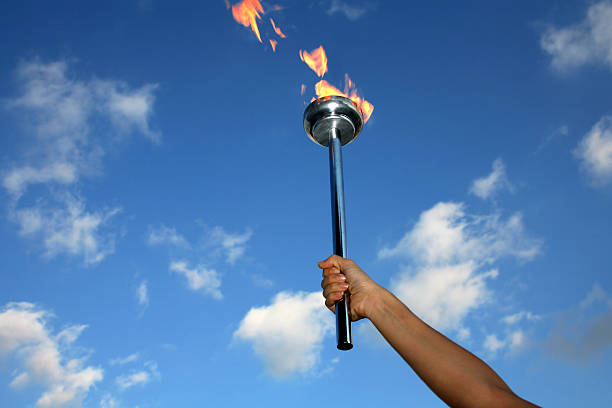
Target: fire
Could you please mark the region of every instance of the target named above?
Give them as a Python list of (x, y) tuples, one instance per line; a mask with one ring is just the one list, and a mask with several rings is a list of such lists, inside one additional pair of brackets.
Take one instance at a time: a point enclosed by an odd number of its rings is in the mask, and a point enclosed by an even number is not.
[(276, 47), (278, 42), (274, 40), (272, 40), (270, 39), (269, 41), (272, 47), (273, 51), (274, 53), (276, 49)]
[(232, 13), (235, 20), (246, 27), (250, 26), (252, 30), (260, 42), (262, 42), (256, 19), (261, 19), (260, 13), (264, 13), (263, 8), (258, 0), (243, 0), (243, 1), (233, 6), (232, 7)]
[(286, 38), (286, 36), (281, 30), (281, 29), (276, 26), (274, 21), (271, 17), (270, 20), (270, 21), (273, 28), (276, 34), (281, 38)]
[(363, 98), (359, 96), (354, 83), (349, 77), (347, 73), (345, 76), (345, 92), (343, 92), (329, 83), (325, 80), (321, 80), (315, 84), (315, 91), (318, 98), (336, 95), (346, 97), (350, 99), (358, 106), (362, 113), (364, 124), (368, 121), (374, 109), (373, 105)]
[(305, 84), (301, 84), (300, 91), (300, 95), (304, 95), (305, 92), (307, 88)]
[(309, 53), (304, 50), (300, 50), (299, 53), (301, 60), (305, 62), (319, 77), (323, 77), (327, 70), (327, 59), (323, 45), (314, 50)]

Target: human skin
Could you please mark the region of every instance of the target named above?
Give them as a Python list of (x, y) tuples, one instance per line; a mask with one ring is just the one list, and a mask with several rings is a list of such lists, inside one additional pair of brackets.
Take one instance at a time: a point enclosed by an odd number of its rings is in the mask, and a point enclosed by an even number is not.
[(438, 397), (451, 407), (456, 408), (505, 407), (520, 408), (537, 406), (517, 396), (495, 372), (487, 364), (428, 325), (420, 319), (405, 305), (390, 292), (374, 282), (354, 261), (333, 255), (317, 264), (323, 271), (323, 279), (321, 283), (326, 306), (335, 314), (335, 304), (347, 291), (351, 320), (355, 321), (365, 318), (369, 319), (389, 343)]

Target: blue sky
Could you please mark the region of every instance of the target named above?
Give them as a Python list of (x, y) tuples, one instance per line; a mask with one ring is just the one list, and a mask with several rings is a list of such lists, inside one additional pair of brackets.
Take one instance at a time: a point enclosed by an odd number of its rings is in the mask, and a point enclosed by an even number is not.
[[(173, 3), (145, 0), (103, 3), (7, 1), (0, 16), (0, 33), (4, 39), (0, 61), (0, 179), (1, 183), (0, 400), (5, 407), (188, 407), (208, 405), (303, 406), (326, 403), (444, 406), (365, 321), (354, 324), (354, 349), (348, 353), (335, 350), (333, 316), (324, 308), (317, 262), (331, 254), (331, 238), (327, 152), (307, 139), (300, 120), (318, 79), (297, 54), (324, 45), (329, 61), (325, 79), (341, 89), (347, 72), (375, 111), (355, 142), (343, 149), (349, 255), (379, 282), (389, 288), (423, 319), (488, 362), (519, 395), (543, 406), (606, 406), (612, 401), (609, 379), (612, 360), (612, 283), (609, 251), (612, 227), (612, 1), (437, 2), (432, 4), (372, 1), (288, 1), (263, 4), (260, 44), (250, 30), (235, 22), (223, 1)], [(288, 38), (277, 39), (268, 21), (271, 16)], [(275, 53), (266, 40), (279, 40)]]

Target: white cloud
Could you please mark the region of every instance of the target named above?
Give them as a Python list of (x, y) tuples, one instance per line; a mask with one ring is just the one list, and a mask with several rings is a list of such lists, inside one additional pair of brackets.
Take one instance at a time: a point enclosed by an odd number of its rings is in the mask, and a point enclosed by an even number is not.
[(237, 260), (243, 256), (246, 249), (246, 244), (252, 236), (252, 232), (249, 228), (242, 234), (235, 234), (227, 233), (221, 226), (216, 226), (210, 230), (209, 235), (212, 244), (220, 246), (226, 254), (226, 260), (228, 263), (233, 265)]
[(561, 71), (592, 63), (600, 63), (612, 68), (612, 23), (612, 2), (605, 0), (591, 5), (587, 11), (586, 17), (579, 23), (563, 28), (550, 28), (542, 35), (540, 43), (541, 47), (552, 56), (552, 66)]
[(487, 335), (483, 344), (484, 348), (490, 353), (494, 354), (503, 349), (508, 349), (509, 352), (515, 351), (524, 346), (526, 340), (525, 335), (522, 330), (517, 330), (508, 334), (505, 339), (500, 339), (494, 334)]
[[(11, 168), (3, 171), (1, 184), (13, 199), (8, 209), (10, 218), (19, 224), (21, 234), (42, 239), (48, 256), (63, 253), (84, 256), (86, 264), (97, 263), (113, 251), (113, 237), (100, 234), (100, 227), (116, 213), (116, 209), (99, 212), (86, 211), (85, 199), (54, 199), (54, 196), (68, 197), (77, 195), (75, 185), (84, 177), (99, 173), (101, 160), (109, 146), (125, 134), (136, 131), (153, 140), (158, 140), (160, 134), (150, 129), (149, 122), (153, 107), (155, 85), (149, 84), (135, 90), (118, 81), (97, 79), (89, 81), (78, 79), (70, 75), (67, 62), (61, 61), (44, 64), (36, 59), (19, 64), (16, 73), (20, 93), (6, 104), (9, 109), (22, 117), (30, 134), (25, 138), (28, 142), (21, 158), (16, 158)], [(34, 206), (24, 207), (22, 197), (29, 193)], [(44, 188), (32, 191), (33, 185), (39, 185)]]
[(142, 280), (137, 289), (137, 297), (138, 303), (141, 307), (145, 308), (148, 307), (149, 301), (148, 289), (148, 285), (146, 280)]
[(428, 265), (444, 265), (469, 261), (474, 261), (478, 264), (493, 262), (502, 256), (510, 255), (523, 260), (531, 260), (539, 253), (541, 245), (540, 241), (532, 239), (526, 236), (521, 214), (517, 212), (505, 221), (497, 213), (488, 215), (466, 215), (464, 203), (446, 202), (441, 202), (421, 214), (419, 220), (412, 230), (406, 233), (394, 248), (385, 247), (379, 251), (379, 258), (383, 259), (397, 256), (411, 258)]
[(105, 394), (102, 398), (100, 402), (100, 408), (116, 408), (120, 407), (118, 402), (113, 396), (109, 394)]
[(140, 353), (134, 353), (122, 358), (116, 358), (109, 360), (109, 364), (113, 366), (116, 365), (123, 365), (135, 362), (139, 360), (140, 358)]
[(108, 255), (114, 252), (114, 234), (107, 231), (110, 219), (120, 212), (119, 208), (107, 209), (95, 212), (88, 212), (85, 208), (85, 203), (83, 199), (67, 195), (60, 197), (52, 206), (41, 202), (31, 207), (24, 207), (13, 210), (11, 217), (20, 227), (19, 234), (24, 237), (42, 240), (46, 256), (52, 257), (60, 253), (82, 256), (86, 265), (97, 264)]
[(241, 322), (239, 327), (234, 334), (234, 338), (250, 342), (255, 353), (265, 361), (267, 372), (279, 379), (285, 378), (296, 373), (306, 373), (311, 372), (316, 368), (323, 338), (333, 330), (333, 319), (329, 312), (324, 305), (324, 300), (320, 292), (307, 293), (303, 292), (292, 293), (288, 292), (280, 292), (272, 300), (270, 305), (251, 308)]
[(16, 197), (20, 197), (24, 192), (28, 185), (38, 183), (46, 183), (55, 182), (61, 184), (71, 184), (75, 182), (77, 178), (77, 170), (71, 163), (61, 162), (57, 162), (38, 169), (27, 166), (11, 170), (3, 179), (3, 185), (9, 193)]
[(487, 280), (498, 276), (498, 270), (489, 266), (501, 257), (510, 256), (523, 260), (529, 260), (539, 253), (541, 243), (526, 236), (520, 214), (515, 214), (504, 222), (499, 214), (480, 216), (466, 214), (462, 203), (442, 202), (423, 212), (415, 226), (402, 237), (395, 247), (385, 247), (379, 251), (379, 258), (404, 257), (414, 260), (413, 266), (408, 267), (404, 266), (399, 276), (392, 279), (391, 290), (418, 315), (440, 330), (449, 329), (455, 330), (459, 333), (465, 333), (463, 322), (468, 313), (488, 301), (492, 295), (487, 286)]
[(524, 331), (518, 330), (512, 333), (511, 334), (509, 340), (509, 346), (512, 351), (521, 347), (525, 344), (525, 336), (523, 332)]
[(497, 158), (492, 165), (492, 171), (488, 176), (474, 180), (469, 191), (475, 195), (482, 199), (486, 199), (494, 197), (496, 193), (500, 192), (504, 190), (513, 191), (513, 186), (509, 181), (506, 174), (505, 166), (501, 158)]
[(559, 316), (558, 320), (547, 341), (547, 350), (553, 355), (577, 364), (585, 364), (595, 360), (604, 352), (612, 348), (612, 298), (598, 284), (594, 284), (591, 290), (575, 308)]
[(137, 385), (142, 386), (146, 385), (153, 380), (159, 380), (161, 377), (160, 372), (159, 374), (157, 363), (153, 361), (147, 361), (143, 369), (139, 371), (134, 371), (129, 374), (123, 375), (116, 378), (116, 382), (118, 386), (122, 389), (130, 388)]
[(536, 321), (541, 319), (541, 316), (532, 313), (528, 311), (521, 311), (519, 312), (505, 316), (501, 320), (508, 325), (512, 325), (517, 323), (524, 319), (530, 321)]
[(102, 369), (90, 366), (84, 367), (85, 358), (76, 358), (68, 359), (67, 355), (74, 355), (75, 351), (73, 344), (85, 327), (81, 325), (69, 327), (54, 336), (47, 325), (51, 314), (26, 302), (7, 304), (0, 313), (0, 357), (15, 356), (10, 360), (17, 363), (11, 387), (17, 389), (35, 384), (43, 387), (44, 391), (35, 404), (40, 408), (55, 408), (79, 405), (93, 386), (104, 378)]
[(401, 299), (419, 316), (439, 330), (449, 329), (462, 330), (461, 324), (468, 313), (489, 300), (491, 295), (486, 285), (486, 280), (497, 277), (498, 271), (492, 270), (479, 274), (473, 261), (460, 264), (434, 267), (425, 267), (414, 273), (406, 271), (397, 279), (392, 280), (391, 289)]
[(208, 269), (201, 266), (191, 269), (190, 269), (185, 261), (175, 261), (170, 264), (170, 271), (178, 273), (184, 276), (187, 280), (188, 286), (191, 290), (200, 291), (209, 295), (215, 299), (219, 300), (223, 298), (222, 294), (219, 289), (221, 284), (221, 280), (216, 271), (212, 269)]
[(173, 245), (178, 247), (189, 248), (190, 246), (186, 239), (176, 231), (175, 227), (169, 227), (162, 225), (157, 228), (149, 228), (148, 243), (150, 245), (157, 245), (166, 244)]
[(120, 130), (124, 132), (129, 132), (135, 130), (146, 136), (154, 142), (160, 143), (160, 133), (150, 129), (149, 121), (153, 111), (153, 106), (155, 99), (154, 92), (159, 85), (153, 84), (145, 85), (139, 89), (133, 90), (128, 87), (125, 83), (116, 81), (102, 81), (98, 80), (91, 83), (96, 95), (102, 102), (100, 108), (104, 110), (109, 116), (114, 125)]
[(591, 178), (592, 182), (596, 185), (603, 185), (612, 181), (612, 116), (604, 116), (583, 138), (574, 152), (575, 157), (581, 162), (581, 166)]
[(497, 336), (493, 334), (486, 336), (484, 343), (484, 346), (487, 351), (494, 353), (505, 346), (505, 342), (497, 338)]
[(328, 15), (332, 15), (336, 13), (340, 13), (344, 15), (348, 20), (354, 21), (358, 19), (363, 16), (366, 12), (368, 8), (365, 6), (358, 6), (352, 5), (347, 2), (340, 0), (332, 0), (329, 5), (329, 7), (326, 12)]

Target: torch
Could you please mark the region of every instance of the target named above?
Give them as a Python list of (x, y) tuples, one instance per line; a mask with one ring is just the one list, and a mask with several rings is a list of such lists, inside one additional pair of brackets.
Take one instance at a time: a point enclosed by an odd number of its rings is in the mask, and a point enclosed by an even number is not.
[[(333, 244), (334, 254), (347, 258), (345, 206), (344, 195), (342, 157), (341, 147), (353, 141), (361, 131), (363, 124), (362, 114), (358, 106), (348, 98), (340, 96), (327, 96), (315, 100), (307, 107), (304, 113), (304, 128), (309, 137), (318, 144), (328, 148), (329, 152), (331, 203)], [(349, 350), (353, 347), (352, 340), (348, 298), (346, 294), (335, 304), (336, 316), (336, 327), (337, 349), (342, 350)]]

